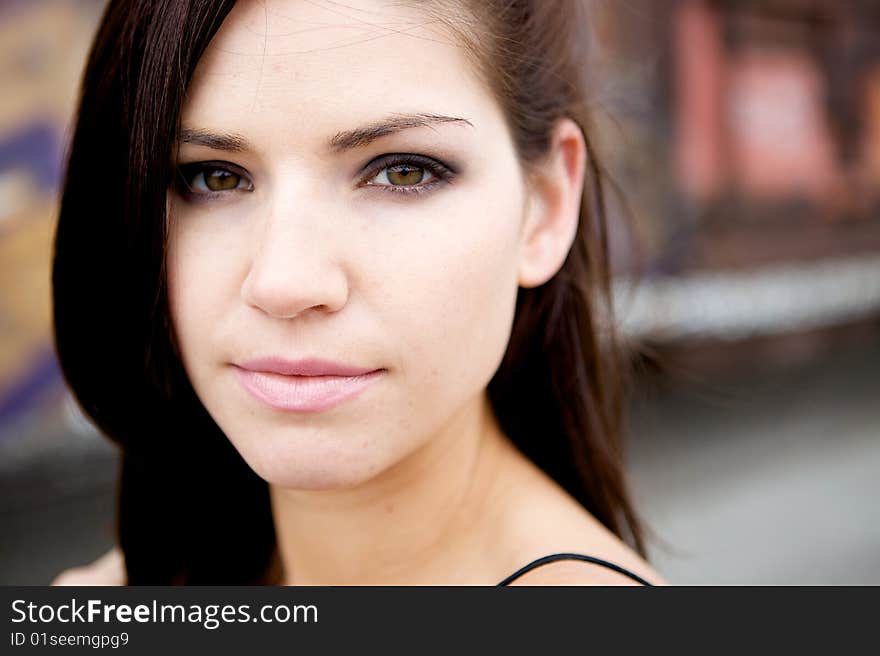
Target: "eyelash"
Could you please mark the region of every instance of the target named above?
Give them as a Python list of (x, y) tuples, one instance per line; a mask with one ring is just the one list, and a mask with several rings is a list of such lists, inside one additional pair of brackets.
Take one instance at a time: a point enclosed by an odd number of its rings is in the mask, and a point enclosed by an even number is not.
[(245, 191), (253, 191), (253, 186), (249, 179), (242, 169), (228, 162), (216, 161), (207, 161), (188, 164), (179, 165), (176, 172), (175, 185), (178, 192), (185, 199), (198, 202), (210, 202), (224, 197), (231, 193), (238, 191), (238, 187), (232, 190), (216, 191), (196, 191), (191, 184), (195, 177), (210, 172), (222, 171), (230, 173), (240, 178), (240, 182), (247, 182), (249, 186)]
[[(450, 167), (435, 159), (422, 155), (399, 153), (391, 153), (376, 158), (367, 165), (358, 182), (358, 186), (377, 188), (383, 193), (414, 195), (430, 192), (439, 186), (450, 183), (456, 177), (456, 172)], [(243, 170), (231, 163), (219, 161), (208, 161), (181, 165), (177, 167), (175, 183), (178, 193), (185, 198), (197, 202), (210, 202), (224, 197), (231, 193), (240, 191), (239, 186), (232, 190), (216, 191), (196, 191), (193, 187), (192, 182), (196, 176), (210, 172), (223, 171), (237, 176), (249, 186), (244, 191), (253, 191), (253, 184)], [(414, 185), (399, 185), (371, 183), (370, 181), (386, 169), (406, 164), (431, 174), (435, 179)]]
[[(457, 173), (450, 167), (435, 159), (422, 155), (399, 153), (393, 153), (380, 156), (369, 163), (358, 185), (379, 188), (383, 193), (404, 194), (419, 194), (429, 192), (441, 185), (451, 183)], [(393, 185), (377, 184), (369, 182), (386, 169), (402, 165), (409, 165), (427, 172), (434, 176), (434, 180), (416, 185)]]

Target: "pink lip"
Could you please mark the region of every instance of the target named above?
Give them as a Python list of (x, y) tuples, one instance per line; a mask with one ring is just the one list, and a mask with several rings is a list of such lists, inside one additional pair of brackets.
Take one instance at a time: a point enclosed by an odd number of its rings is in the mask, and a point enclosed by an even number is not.
[(358, 395), (383, 373), (384, 369), (373, 369), (351, 366), (320, 359), (308, 359), (292, 361), (272, 357), (252, 360), (233, 366), (240, 383), (255, 398), (277, 410), (300, 412), (317, 412), (331, 408)]

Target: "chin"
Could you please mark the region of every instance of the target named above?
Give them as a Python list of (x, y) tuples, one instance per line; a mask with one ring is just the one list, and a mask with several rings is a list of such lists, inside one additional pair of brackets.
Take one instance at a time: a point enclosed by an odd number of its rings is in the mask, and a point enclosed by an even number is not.
[(240, 453), (256, 474), (272, 486), (291, 489), (317, 491), (353, 488), (367, 482), (385, 470), (387, 466), (374, 461), (363, 452), (357, 454), (325, 453), (291, 453), (287, 450), (280, 452), (273, 448), (259, 453)]
[(371, 479), (374, 475), (355, 475), (351, 472), (343, 472), (338, 470), (318, 469), (313, 469), (308, 471), (299, 471), (295, 472), (274, 470), (265, 474), (255, 470), (257, 474), (272, 486), (281, 488), (308, 491), (326, 491), (355, 488)]

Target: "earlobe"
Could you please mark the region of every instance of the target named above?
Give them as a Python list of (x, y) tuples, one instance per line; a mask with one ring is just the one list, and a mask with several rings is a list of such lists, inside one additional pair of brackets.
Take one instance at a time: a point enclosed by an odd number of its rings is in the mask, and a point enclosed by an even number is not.
[(522, 233), (519, 285), (526, 288), (540, 286), (554, 276), (562, 266), (571, 248), (578, 229), (586, 156), (586, 144), (580, 128), (572, 119), (564, 118), (557, 123), (554, 129), (549, 150), (544, 160), (536, 166), (534, 173), (530, 177), (529, 188)]

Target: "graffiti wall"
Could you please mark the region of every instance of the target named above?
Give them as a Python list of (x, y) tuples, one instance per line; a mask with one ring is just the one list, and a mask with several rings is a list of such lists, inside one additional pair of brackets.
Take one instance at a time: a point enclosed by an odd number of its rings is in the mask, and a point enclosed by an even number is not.
[(52, 231), (62, 167), (62, 157), (82, 62), (101, 7), (99, 2), (64, 0), (29, 1), (0, 3), (0, 181), (0, 427), (40, 405), (58, 385), (60, 380), (51, 345), (50, 312), (50, 268)]

